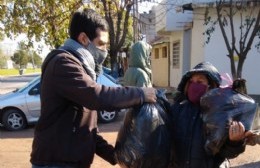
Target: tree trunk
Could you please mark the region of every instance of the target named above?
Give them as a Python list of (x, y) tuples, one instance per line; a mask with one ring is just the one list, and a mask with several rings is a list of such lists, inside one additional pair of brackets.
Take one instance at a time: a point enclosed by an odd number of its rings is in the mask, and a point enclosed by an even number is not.
[(237, 78), (242, 78), (242, 74), (243, 66), (245, 59), (245, 57), (244, 56), (240, 56), (238, 61), (237, 70)]
[(111, 70), (114, 77), (117, 77), (118, 73), (117, 60), (117, 50), (116, 49), (112, 49), (111, 47), (110, 52), (110, 58)]
[(117, 54), (120, 49), (121, 49), (125, 42), (126, 36), (128, 32), (128, 23), (130, 16), (131, 7), (133, 6), (133, 2), (131, 1), (125, 1), (125, 5), (123, 6), (122, 6), (115, 1), (111, 1), (101, 0), (101, 2), (103, 5), (105, 11), (105, 18), (109, 26), (110, 47), (110, 55), (111, 61), (110, 59), (112, 73), (117, 73)]
[(230, 60), (230, 64), (231, 72), (233, 79), (236, 79), (236, 70), (234, 58), (233, 56), (229, 56)]

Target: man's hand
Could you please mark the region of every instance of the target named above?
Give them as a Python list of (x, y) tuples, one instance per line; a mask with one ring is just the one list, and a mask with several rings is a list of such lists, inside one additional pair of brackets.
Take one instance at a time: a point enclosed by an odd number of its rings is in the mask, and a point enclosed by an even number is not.
[(229, 139), (232, 141), (240, 141), (244, 139), (248, 136), (250, 135), (249, 131), (245, 132), (245, 130), (244, 126), (241, 122), (233, 121), (232, 122), (229, 129)]
[(155, 103), (157, 98), (156, 95), (156, 89), (150, 87), (144, 88), (146, 87), (142, 88), (144, 93), (144, 102)]

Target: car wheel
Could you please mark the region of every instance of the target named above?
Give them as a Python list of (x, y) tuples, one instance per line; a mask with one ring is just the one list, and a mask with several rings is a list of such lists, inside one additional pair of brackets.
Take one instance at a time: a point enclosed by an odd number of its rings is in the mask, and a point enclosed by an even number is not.
[(98, 111), (98, 120), (103, 123), (108, 123), (114, 121), (118, 116), (118, 111), (109, 112), (107, 111)]
[(10, 109), (4, 112), (2, 121), (3, 125), (7, 130), (12, 131), (20, 130), (25, 128), (27, 124), (27, 122), (24, 115), (21, 111), (14, 109)]

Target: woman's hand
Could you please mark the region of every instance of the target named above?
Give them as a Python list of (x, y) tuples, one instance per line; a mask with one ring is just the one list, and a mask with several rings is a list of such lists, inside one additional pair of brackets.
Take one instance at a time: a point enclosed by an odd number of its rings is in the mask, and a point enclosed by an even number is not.
[(247, 134), (249, 133), (245, 132), (245, 128), (243, 124), (241, 122), (233, 121), (232, 122), (229, 129), (229, 137), (230, 141), (240, 141), (244, 139), (249, 135)]

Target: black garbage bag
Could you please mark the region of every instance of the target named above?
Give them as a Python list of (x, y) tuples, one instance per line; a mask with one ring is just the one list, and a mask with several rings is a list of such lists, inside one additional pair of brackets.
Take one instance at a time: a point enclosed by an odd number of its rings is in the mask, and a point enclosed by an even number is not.
[(245, 126), (245, 130), (250, 130), (251, 128), (255, 113), (256, 113), (257, 105), (254, 100), (250, 97), (244, 94), (235, 91), (231, 88), (227, 87), (228, 88), (219, 88), (213, 89), (207, 92), (201, 99), (200, 104), (202, 109), (203, 119), (205, 126), (206, 138), (205, 149), (208, 153), (213, 155), (217, 153), (228, 138), (229, 131), (229, 127), (232, 121), (239, 121)]
[(169, 165), (170, 149), (170, 133), (168, 124), (169, 124), (167, 113), (169, 106), (168, 101), (160, 95), (157, 99), (157, 103), (144, 103), (142, 106), (130, 109), (127, 113), (123, 124), (119, 132), (117, 137), (117, 141), (115, 147), (115, 155), (117, 159), (120, 166), (126, 168), (165, 168)]

